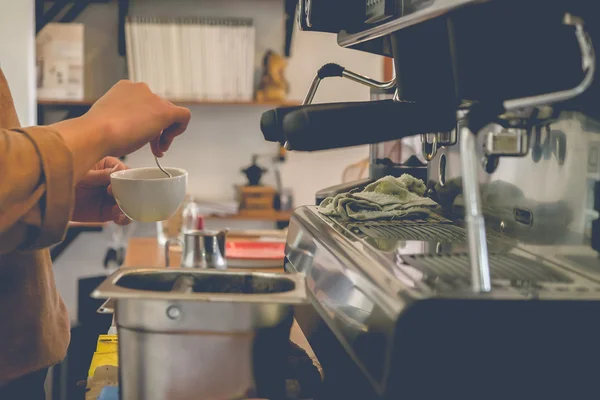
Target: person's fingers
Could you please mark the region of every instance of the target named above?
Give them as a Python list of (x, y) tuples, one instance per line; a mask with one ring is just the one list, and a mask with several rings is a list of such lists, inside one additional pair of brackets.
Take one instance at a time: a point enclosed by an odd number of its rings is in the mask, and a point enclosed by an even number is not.
[[(93, 187), (96, 186), (110, 186), (110, 175), (116, 171), (125, 170), (129, 168), (118, 159), (113, 157), (108, 157), (104, 159), (103, 169), (92, 170), (87, 173), (85, 177), (85, 185)], [(110, 194), (112, 197), (112, 188)]]
[(111, 211), (112, 215), (112, 219), (116, 224), (121, 225), (128, 225), (131, 221), (120, 209), (117, 205), (113, 206)]
[(161, 134), (157, 136), (157, 137), (150, 142), (151, 150), (154, 155), (159, 158), (163, 157), (164, 153), (164, 152), (160, 150), (160, 144), (159, 146)]
[(160, 137), (159, 144), (159, 150), (164, 153), (169, 149), (172, 143), (176, 137), (180, 135), (186, 130), (187, 126), (183, 126), (179, 124), (174, 124), (176, 125), (172, 125), (164, 131)]
[(110, 175), (118, 170), (119, 170), (119, 165), (116, 165), (111, 168), (107, 168), (99, 170), (92, 170), (87, 173), (85, 177), (85, 184), (88, 186), (108, 186), (110, 183)]
[[(120, 160), (116, 158), (112, 157), (107, 157), (112, 160), (107, 164), (106, 163), (107, 166), (112, 165), (112, 169), (110, 171), (109, 175), (109, 179), (110, 181), (110, 174), (111, 174), (117, 171), (130, 169), (127, 165), (126, 165)], [(109, 181), (109, 184), (107, 187), (107, 194), (112, 197), (114, 197), (112, 186)]]
[(120, 214), (120, 215), (114, 222), (118, 225), (124, 226), (128, 225), (132, 222), (126, 215), (122, 214)]
[(115, 223), (117, 222), (122, 212), (118, 206), (119, 205), (112, 205), (111, 208), (110, 212), (111, 218)]
[(185, 131), (189, 124), (191, 117), (191, 113), (189, 109), (182, 107), (172, 105), (170, 119), (172, 124), (164, 130), (154, 145), (157, 151), (155, 152), (153, 147), (153, 152), (162, 156), (170, 147), (174, 139)]
[(110, 173), (117, 171), (128, 169), (128, 167), (119, 159), (115, 157), (107, 157), (105, 158), (104, 159), (104, 169), (110, 169), (113, 171)]
[(116, 207), (116, 202), (112, 196), (105, 195), (102, 199), (100, 207), (100, 217), (103, 222), (110, 221), (114, 219), (114, 214), (113, 216), (115, 205)]

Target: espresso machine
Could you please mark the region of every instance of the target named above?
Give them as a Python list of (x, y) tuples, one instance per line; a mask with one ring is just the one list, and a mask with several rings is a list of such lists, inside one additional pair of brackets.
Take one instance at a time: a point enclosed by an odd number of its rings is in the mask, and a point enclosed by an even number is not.
[[(600, 40), (600, 17), (591, 1), (573, 0), (300, 0), (297, 15), (301, 30), (335, 33), (340, 47), (394, 58), (395, 79), (380, 83), (332, 63), (319, 70), (302, 106), (270, 110), (260, 123), (266, 140), (283, 143), (289, 151), (315, 151), (367, 144), (371, 146), (371, 169), (369, 179), (326, 189), (317, 199), (363, 187), (384, 174), (398, 175), (394, 167), (420, 168), (383, 159), (383, 144), (414, 137), (421, 141), (413, 156), (425, 166), (426, 196), (436, 201), (444, 211), (441, 220), (346, 221), (321, 214), (317, 206), (300, 206), (291, 217), (286, 246), (286, 271), (303, 274), (310, 303), (296, 307), (295, 316), (322, 365), (325, 378), (322, 399), (600, 399), (600, 301), (600, 87), (596, 54)], [(338, 76), (384, 93), (373, 101), (311, 105), (312, 98), (321, 83)]]

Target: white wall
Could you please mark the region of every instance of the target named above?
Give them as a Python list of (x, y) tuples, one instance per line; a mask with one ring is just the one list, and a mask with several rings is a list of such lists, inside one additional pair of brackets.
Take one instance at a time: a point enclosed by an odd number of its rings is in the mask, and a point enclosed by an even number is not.
[(35, 0), (0, 0), (0, 66), (7, 78), (14, 98), (16, 109), (22, 125), (34, 125), (37, 119), (36, 112), (35, 50)]
[[(165, 157), (164, 164), (188, 169), (190, 192), (211, 199), (231, 199), (234, 195), (233, 185), (245, 179), (239, 170), (250, 164), (252, 153), (275, 154), (278, 145), (265, 142), (259, 128), (260, 114), (268, 108), (256, 106), (192, 106), (192, 121), (186, 134), (179, 139)], [(257, 29), (257, 51), (255, 62), (258, 75), (263, 53), (270, 48), (282, 52), (284, 32), (283, 0), (205, 0), (201, 2), (188, 0), (169, 1), (149, 0), (132, 0), (130, 15), (150, 16), (241, 16), (254, 18)], [(318, 68), (329, 62), (337, 62), (353, 70), (381, 80), (383, 74), (382, 61), (380, 57), (340, 48), (334, 35), (303, 32), (296, 32), (287, 74), (291, 87), (290, 99), (302, 100)], [(125, 61), (117, 56), (116, 41), (116, 6), (112, 4), (93, 4), (77, 20), (86, 23), (86, 97), (97, 98), (117, 80), (126, 76)], [(297, 204), (314, 203), (314, 192), (324, 187), (339, 183), (345, 166), (367, 157), (367, 147), (314, 153), (291, 153), (282, 171), (284, 185), (293, 189)], [(319, 102), (361, 100), (369, 99), (369, 90), (348, 81), (334, 79), (323, 83), (315, 101)], [(146, 148), (128, 157), (127, 163), (133, 167), (154, 165), (150, 150)], [(269, 173), (265, 178), (265, 183), (273, 183), (273, 177)]]

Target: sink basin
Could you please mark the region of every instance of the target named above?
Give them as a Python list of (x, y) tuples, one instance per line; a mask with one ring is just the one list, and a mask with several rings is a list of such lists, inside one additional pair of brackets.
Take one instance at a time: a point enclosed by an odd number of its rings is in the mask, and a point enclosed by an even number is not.
[[(190, 277), (194, 281), (192, 293), (221, 294), (269, 294), (289, 292), (295, 290), (295, 282), (287, 278), (276, 276), (266, 276), (247, 274), (232, 274), (224, 275), (219, 273), (189, 274), (187, 269), (185, 276)], [(175, 282), (182, 274), (178, 271), (166, 271), (161, 273), (152, 273), (144, 272), (132, 274), (126, 274), (116, 281), (115, 285), (120, 288), (146, 291), (171, 292)]]
[(304, 277), (299, 274), (285, 274), (193, 269), (122, 268), (107, 278), (91, 295), (96, 298), (110, 298), (114, 309), (119, 338), (120, 388), (125, 398), (145, 400), (201, 398), (211, 399), (282, 398), (285, 388), (285, 378), (282, 374), (293, 316), (293, 305), (307, 303)]
[[(95, 298), (135, 299), (162, 300), (183, 300), (200, 301), (270, 303), (300, 304), (305, 302), (306, 296), (304, 277), (298, 274), (265, 273), (253, 272), (236, 272), (219, 270), (199, 269), (186, 269), (170, 268), (166, 269), (150, 268), (122, 268), (107, 278), (91, 295)], [(184, 276), (193, 282), (191, 290), (183, 291), (173, 289), (176, 281)]]

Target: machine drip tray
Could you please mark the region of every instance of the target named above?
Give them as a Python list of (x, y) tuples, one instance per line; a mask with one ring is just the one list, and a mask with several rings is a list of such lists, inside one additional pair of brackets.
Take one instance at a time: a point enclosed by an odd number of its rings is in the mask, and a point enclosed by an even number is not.
[[(563, 274), (540, 261), (511, 254), (489, 254), (491, 278), (496, 281), (523, 281), (545, 283), (559, 283), (566, 284), (574, 282), (567, 275)], [(403, 256), (404, 260), (413, 267), (421, 272), (431, 279), (440, 279), (444, 281), (459, 281), (470, 282), (471, 276), (470, 258), (468, 254), (450, 254), (446, 255), (411, 255)]]
[(445, 243), (462, 242), (466, 242), (466, 230), (453, 224), (433, 223), (401, 223), (397, 222), (385, 223), (375, 223), (355, 224), (352, 226), (353, 230), (358, 231), (369, 237), (377, 239), (384, 239), (443, 242)]
[(570, 262), (574, 263), (578, 266), (582, 268), (587, 272), (594, 274), (596, 276), (600, 275), (600, 256), (588, 255), (564, 255), (560, 257)]
[[(467, 233), (466, 229), (452, 221), (440, 217), (438, 218), (429, 218), (426, 220), (416, 220), (406, 219), (391, 221), (374, 221), (350, 223), (345, 226), (354, 232), (367, 237), (380, 240), (394, 240), (415, 241), (449, 243), (467, 243)], [(498, 238), (499, 234), (489, 229), (487, 232), (489, 243), (493, 242), (495, 238)]]

